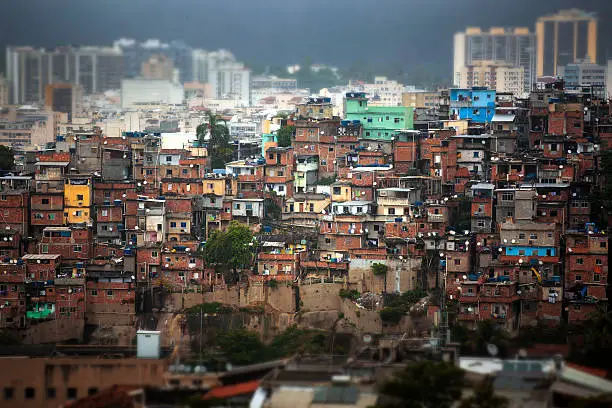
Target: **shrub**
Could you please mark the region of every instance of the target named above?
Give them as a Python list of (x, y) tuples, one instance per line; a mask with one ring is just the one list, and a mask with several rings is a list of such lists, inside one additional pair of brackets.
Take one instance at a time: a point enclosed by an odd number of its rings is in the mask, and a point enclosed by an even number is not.
[(376, 263), (372, 264), (371, 269), (372, 273), (376, 276), (383, 276), (387, 274), (388, 270), (388, 266), (384, 264), (379, 263)]
[(356, 290), (340, 289), (339, 296), (344, 299), (356, 300), (360, 297), (360, 293)]

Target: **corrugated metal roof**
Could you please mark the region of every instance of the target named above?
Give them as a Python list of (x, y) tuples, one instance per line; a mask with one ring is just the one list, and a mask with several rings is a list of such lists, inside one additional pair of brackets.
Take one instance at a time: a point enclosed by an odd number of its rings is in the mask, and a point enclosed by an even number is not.
[(65, 166), (69, 165), (70, 162), (60, 162), (50, 161), (48, 162), (39, 162), (35, 163), (35, 165), (40, 166)]
[(22, 259), (27, 260), (45, 260), (49, 259), (49, 260), (53, 259), (57, 259), (61, 256), (58, 254), (27, 254), (22, 257)]

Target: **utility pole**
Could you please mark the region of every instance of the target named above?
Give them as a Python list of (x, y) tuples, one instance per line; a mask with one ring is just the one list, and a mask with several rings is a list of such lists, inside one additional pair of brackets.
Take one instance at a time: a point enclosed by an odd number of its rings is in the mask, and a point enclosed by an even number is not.
[(440, 285), (441, 292), (440, 295), (440, 327), (439, 334), (442, 345), (447, 345), (450, 341), (450, 333), (448, 329), (448, 314), (446, 302), (446, 282), (448, 270), (448, 257), (445, 253), (440, 253), (440, 258), (444, 258), (444, 272), (442, 281)]

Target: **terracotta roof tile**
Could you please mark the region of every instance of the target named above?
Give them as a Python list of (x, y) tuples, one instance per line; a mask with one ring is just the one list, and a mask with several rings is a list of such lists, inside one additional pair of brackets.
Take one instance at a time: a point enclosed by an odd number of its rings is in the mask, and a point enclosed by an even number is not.
[(224, 399), (242, 395), (254, 393), (259, 386), (260, 382), (259, 380), (253, 381), (231, 385), (214, 388), (209, 392), (201, 398), (205, 400), (214, 399)]

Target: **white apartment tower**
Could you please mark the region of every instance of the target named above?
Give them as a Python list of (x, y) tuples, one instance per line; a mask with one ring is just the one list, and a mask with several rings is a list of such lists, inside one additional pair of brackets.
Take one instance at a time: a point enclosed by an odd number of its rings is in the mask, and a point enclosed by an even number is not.
[(535, 80), (536, 66), (536, 39), (535, 34), (531, 33), (528, 28), (508, 28), (492, 27), (487, 32), (477, 27), (469, 27), (463, 32), (455, 33), (454, 40), (453, 79), (455, 86), (460, 86), (460, 73), (463, 67), (472, 66), (479, 61), (491, 61), (510, 65), (512, 67), (522, 67), (524, 74), (523, 92), (529, 92)]

